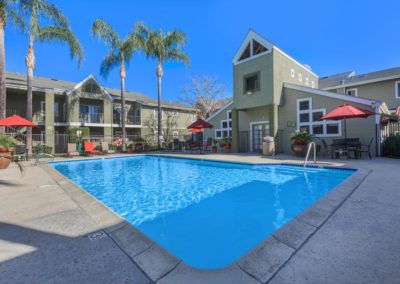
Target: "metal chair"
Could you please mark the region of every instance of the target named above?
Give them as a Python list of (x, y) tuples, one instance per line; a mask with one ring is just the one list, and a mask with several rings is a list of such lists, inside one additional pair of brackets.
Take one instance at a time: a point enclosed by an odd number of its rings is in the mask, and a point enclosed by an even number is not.
[(324, 139), (321, 139), (322, 145), (323, 146), (322, 153), (324, 159), (326, 155), (326, 154), (330, 154), (330, 155), (333, 160), (333, 150), (332, 146), (328, 145)]
[(372, 137), (368, 145), (360, 145), (360, 148), (356, 150), (360, 158), (361, 158), (362, 154), (363, 153), (367, 153), (369, 157), (370, 161), (372, 159), (370, 151), (373, 140), (373, 139)]
[(25, 160), (26, 162), (28, 159), (28, 155), (26, 145), (16, 145), (14, 149), (13, 155), (12, 156), (12, 160), (15, 161)]

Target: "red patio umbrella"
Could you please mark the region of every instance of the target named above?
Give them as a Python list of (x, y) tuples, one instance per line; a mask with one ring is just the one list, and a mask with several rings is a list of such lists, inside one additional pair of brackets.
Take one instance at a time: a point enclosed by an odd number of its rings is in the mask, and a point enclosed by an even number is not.
[(372, 115), (376, 115), (373, 112), (355, 107), (347, 104), (344, 104), (336, 108), (321, 118), (320, 120), (344, 120), (345, 130), (345, 140), (347, 139), (346, 126), (346, 119), (357, 118), (366, 118)]
[(202, 119), (199, 119), (187, 127), (187, 129), (200, 129), (209, 128), (213, 128), (213, 124), (212, 126), (211, 124), (207, 122)]
[(400, 107), (397, 107), (396, 112), (395, 110), (395, 115), (400, 116)]
[(0, 126), (23, 127), (38, 127), (37, 125), (30, 121), (17, 115), (13, 115), (11, 116), (10, 116), (0, 120)]

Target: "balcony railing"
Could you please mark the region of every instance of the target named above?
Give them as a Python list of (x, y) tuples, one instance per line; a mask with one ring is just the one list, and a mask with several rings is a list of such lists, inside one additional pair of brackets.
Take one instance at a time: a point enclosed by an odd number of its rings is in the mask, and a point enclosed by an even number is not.
[(58, 116), (56, 113), (54, 117), (54, 122), (56, 122), (61, 123), (66, 122), (66, 115), (63, 113), (58, 113)]
[(83, 123), (103, 123), (103, 113), (80, 113), (80, 122)]
[[(141, 125), (141, 118), (140, 116), (128, 115), (126, 117), (126, 125)], [(119, 114), (114, 114), (113, 117), (113, 123), (116, 124), (121, 125), (121, 118)]]

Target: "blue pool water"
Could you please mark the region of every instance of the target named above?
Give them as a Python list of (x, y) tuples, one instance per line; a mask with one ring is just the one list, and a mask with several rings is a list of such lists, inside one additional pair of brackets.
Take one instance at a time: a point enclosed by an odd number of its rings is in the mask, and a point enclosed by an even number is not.
[(140, 230), (150, 238), (165, 248), (177, 257), (193, 267), (206, 269), (221, 268), (233, 262), (322, 196), (349, 177), (355, 171), (317, 168), (308, 168), (306, 172), (302, 167), (283, 165), (274, 165), (262, 166), (149, 156), (134, 157), (53, 163), (52, 166)]

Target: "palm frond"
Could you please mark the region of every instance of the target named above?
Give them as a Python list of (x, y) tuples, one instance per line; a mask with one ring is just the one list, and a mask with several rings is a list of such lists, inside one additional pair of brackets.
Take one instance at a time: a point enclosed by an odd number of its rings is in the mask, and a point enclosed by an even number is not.
[(69, 46), (70, 51), (70, 55), (72, 59), (78, 59), (78, 66), (81, 66), (84, 56), (84, 52), (82, 47), (78, 40), (73, 33), (69, 28), (60, 27), (56, 26), (47, 26), (40, 28), (40, 32), (37, 36), (37, 39), (42, 42), (50, 42), (54, 41), (58, 42), (65, 43)]
[[(26, 24), (24, 20), (23, 16), (17, 8), (16, 10), (14, 5), (13, 7), (11, 2), (10, 0), (5, 2), (4, 4), (2, 13), (5, 13), (7, 23), (8, 23), (18, 28), (23, 32), (27, 31), (26, 30)], [(10, 4), (7, 4), (7, 2), (10, 2)]]
[(69, 26), (68, 20), (57, 6), (45, 0), (35, 0), (36, 4), (35, 7), (37, 15), (40, 19), (43, 19), (48, 21), (54, 25), (66, 28)]
[(179, 49), (171, 49), (167, 51), (166, 61), (170, 61), (181, 62), (188, 66), (189, 64), (190, 66), (190, 60), (188, 56), (183, 50)]
[(119, 48), (121, 44), (121, 40), (117, 33), (116, 32), (109, 24), (104, 21), (100, 19), (96, 19), (91, 28), (91, 34), (103, 40), (106, 45), (111, 49), (117, 49)]
[(110, 53), (104, 58), (101, 64), (100, 70), (100, 74), (105, 78), (107, 78), (111, 70), (120, 65), (120, 59), (118, 55), (114, 53)]
[(144, 40), (138, 36), (135, 32), (133, 32), (129, 34), (128, 35), (125, 40), (124, 40), (120, 49), (120, 52), (123, 53), (128, 64), (134, 52), (138, 51), (142, 49), (143, 49), (144, 44)]
[(167, 33), (164, 40), (166, 48), (171, 48), (176, 47), (174, 46), (180, 47), (185, 44), (186, 44), (186, 35), (182, 32), (176, 29), (171, 32)]

